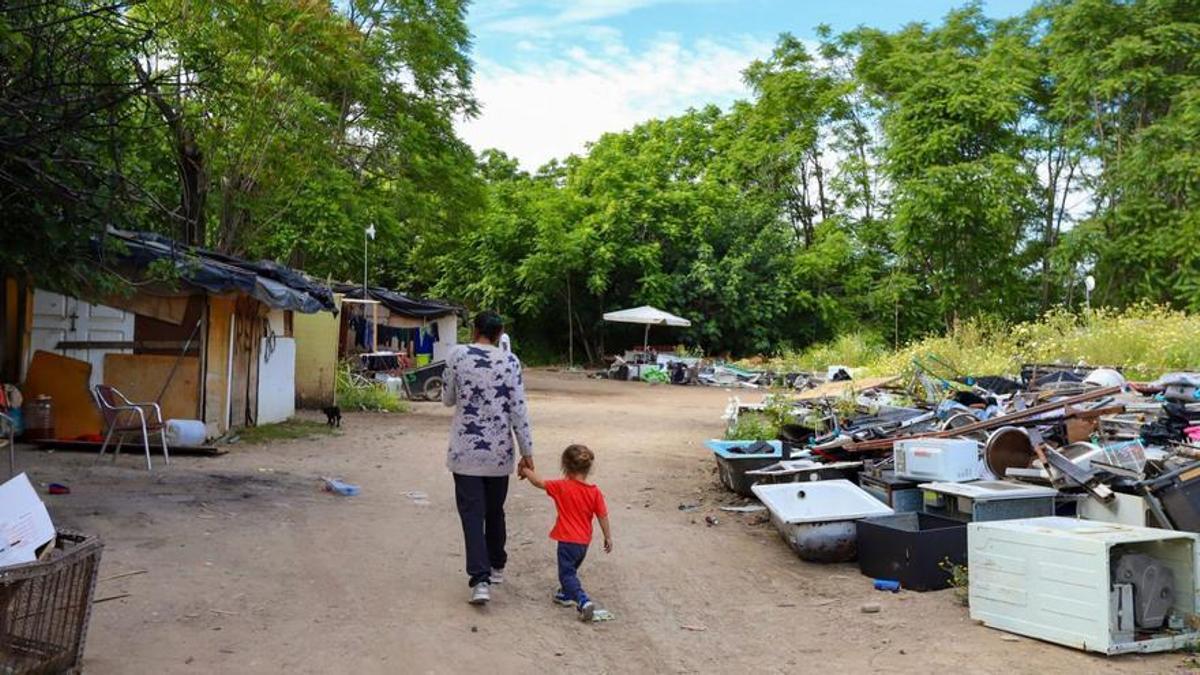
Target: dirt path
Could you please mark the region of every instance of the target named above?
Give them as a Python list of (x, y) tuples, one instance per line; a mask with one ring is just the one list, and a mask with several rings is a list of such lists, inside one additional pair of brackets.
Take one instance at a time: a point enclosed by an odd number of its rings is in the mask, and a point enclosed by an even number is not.
[[(105, 537), (102, 578), (139, 569), (148, 573), (102, 582), (97, 596), (131, 595), (95, 606), (85, 663), (88, 673), (334, 672), (529, 672), (537, 670), (588, 672), (937, 672), (1171, 672), (1186, 662), (1181, 655), (1103, 658), (994, 631), (974, 624), (947, 592), (879, 594), (854, 565), (811, 565), (798, 560), (769, 526), (715, 510), (721, 500), (702, 440), (719, 433), (726, 394), (719, 390), (594, 381), (553, 372), (528, 376), (540, 470), (550, 474), (558, 451), (570, 441), (585, 442), (598, 452), (596, 479), (609, 497), (616, 547), (611, 556), (594, 549), (581, 572), (589, 593), (617, 616), (611, 624), (583, 625), (548, 600), (556, 585), (549, 531), (553, 507), (542, 494), (514, 481), (509, 497), (510, 557), (507, 582), (483, 611), (467, 605), (461, 537), (443, 454), (449, 411), (424, 403), (409, 415), (347, 414), (341, 436), (237, 449), (222, 458), (178, 458), (168, 470), (147, 474), (132, 456), (93, 468), (91, 455), (23, 452), (18, 459), (36, 482), (67, 482), (73, 494), (47, 498), (56, 523)], [(316, 477), (331, 473), (363, 486), (360, 497), (342, 498), (319, 492)], [(883, 605), (879, 614), (861, 614), (864, 601)], [(678, 505), (699, 499), (704, 508), (684, 513)], [(710, 513), (721, 519), (715, 528), (703, 523)], [(404, 495), (423, 491), (427, 501)]]

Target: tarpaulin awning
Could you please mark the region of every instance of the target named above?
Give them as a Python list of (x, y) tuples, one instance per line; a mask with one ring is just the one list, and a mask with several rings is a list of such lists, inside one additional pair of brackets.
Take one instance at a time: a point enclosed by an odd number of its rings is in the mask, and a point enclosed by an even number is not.
[[(144, 270), (157, 261), (167, 261), (177, 273), (181, 282), (213, 294), (236, 292), (244, 293), (275, 309), (289, 310), (304, 313), (314, 313), (325, 310), (337, 313), (332, 294), (328, 288), (310, 281), (299, 272), (270, 261), (249, 262), (235, 257), (181, 244), (161, 235), (144, 232), (127, 232), (110, 228), (106, 235), (120, 243), (120, 249), (116, 253), (120, 263)], [(97, 241), (97, 255), (105, 254)]]
[(365, 299), (378, 301), (392, 313), (398, 315), (424, 319), (434, 319), (449, 315), (458, 313), (461, 308), (450, 304), (432, 300), (418, 299), (412, 298), (398, 292), (378, 287), (368, 287), (368, 296), (364, 298), (363, 287), (344, 284), (335, 284), (334, 289), (351, 299)]

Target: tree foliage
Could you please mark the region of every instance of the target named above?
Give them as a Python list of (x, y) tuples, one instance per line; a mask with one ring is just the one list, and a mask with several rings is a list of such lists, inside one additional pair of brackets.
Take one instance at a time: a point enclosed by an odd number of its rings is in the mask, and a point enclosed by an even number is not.
[(783, 33), (772, 53), (743, 71), (749, 97), (723, 110), (710, 105), (603, 135), (583, 151), (531, 171), (496, 149), (475, 154), (454, 134), (454, 119), (475, 114), (464, 0), (109, 0), (71, 0), (0, 7), (0, 196), (7, 224), (0, 231), (0, 265), (37, 277), (45, 259), (63, 260), (62, 285), (89, 283), (105, 272), (87, 266), (88, 239), (108, 225), (158, 230), (185, 241), (293, 264), (320, 278), (359, 279), (364, 227), (377, 227), (368, 271), (373, 282), (501, 311), (511, 319), (519, 349), (555, 359), (572, 349), (589, 360), (641, 340), (640, 329), (604, 324), (603, 312), (648, 303), (693, 319), (691, 329), (653, 334), (653, 341), (681, 341), (717, 353), (779, 352), (851, 332), (894, 345), (980, 317), (1022, 322), (1059, 305), (1078, 307), (1084, 275), (1097, 277), (1096, 302), (1121, 307), (1147, 300), (1190, 311), (1200, 305), (1200, 57), (1200, 0), (1045, 0), (1023, 15), (997, 22), (973, 2), (937, 21), (886, 31), (864, 27), (841, 34), (818, 26), (814, 43)]

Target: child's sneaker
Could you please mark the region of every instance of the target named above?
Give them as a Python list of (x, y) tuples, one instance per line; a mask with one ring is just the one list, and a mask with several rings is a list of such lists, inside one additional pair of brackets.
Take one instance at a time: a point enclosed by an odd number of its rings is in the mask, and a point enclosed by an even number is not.
[(555, 593), (553, 597), (553, 602), (559, 606), (568, 607), (574, 607), (576, 603), (572, 599), (568, 598), (561, 590)]
[(492, 568), (489, 577), (490, 584), (495, 585), (503, 584), (505, 581), (503, 569)]
[(593, 621), (596, 609), (593, 602), (585, 599), (579, 608), (580, 621), (589, 622)]

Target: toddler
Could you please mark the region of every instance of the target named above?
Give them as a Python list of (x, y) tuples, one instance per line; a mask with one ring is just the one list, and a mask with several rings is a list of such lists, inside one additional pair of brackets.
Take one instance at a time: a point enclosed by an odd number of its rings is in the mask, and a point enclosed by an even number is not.
[(545, 491), (554, 501), (557, 511), (557, 519), (549, 538), (557, 541), (557, 554), (560, 588), (553, 598), (559, 605), (576, 607), (582, 621), (591, 621), (595, 613), (595, 605), (582, 588), (577, 573), (587, 553), (592, 537), (592, 519), (598, 519), (604, 538), (604, 550), (611, 553), (612, 543), (607, 509), (603, 495), (596, 485), (585, 482), (593, 465), (594, 453), (584, 445), (572, 444), (563, 451), (561, 462), (563, 479), (543, 481), (532, 468), (521, 467), (520, 475), (536, 487)]

